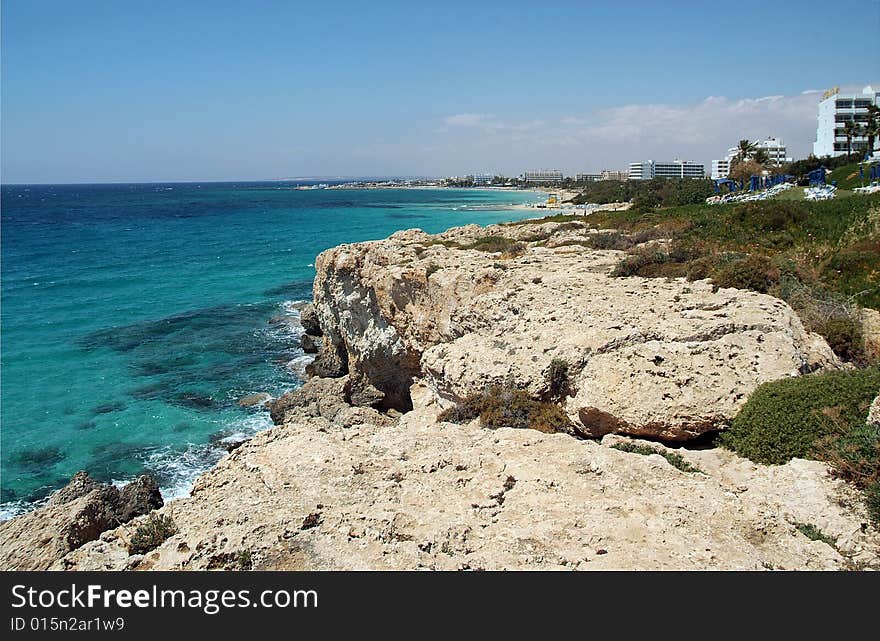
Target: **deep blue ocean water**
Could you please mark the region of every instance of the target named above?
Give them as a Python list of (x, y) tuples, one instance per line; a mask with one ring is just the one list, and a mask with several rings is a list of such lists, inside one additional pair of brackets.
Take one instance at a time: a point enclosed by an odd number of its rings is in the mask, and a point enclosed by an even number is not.
[(316, 254), (337, 244), (384, 237), (397, 230), (417, 227), (432, 233), (466, 223), (486, 224), (528, 216), (529, 210), (510, 210), (511, 204), (541, 200), (538, 193), (479, 190), (296, 190), (288, 183), (210, 183), (1, 187), (2, 282), (0, 315), (0, 468), (4, 517), (33, 506), (83, 468), (100, 480), (122, 482), (146, 470), (158, 476), (166, 499), (187, 494), (196, 475), (223, 456), (222, 439), (269, 427), (268, 414), (238, 407), (237, 399), (260, 391), (275, 395), (297, 386), (304, 361), (298, 342), (297, 302), (310, 299)]

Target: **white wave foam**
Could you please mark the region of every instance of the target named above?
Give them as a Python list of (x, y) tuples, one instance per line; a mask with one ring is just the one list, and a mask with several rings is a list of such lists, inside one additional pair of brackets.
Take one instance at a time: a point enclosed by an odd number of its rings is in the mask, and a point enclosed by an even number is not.
[(228, 426), (226, 435), (214, 444), (191, 444), (182, 452), (169, 447), (152, 452), (144, 458), (144, 464), (148, 471), (154, 473), (162, 479), (160, 490), (165, 501), (189, 496), (196, 479), (216, 464), (227, 453), (222, 444), (249, 439), (255, 434), (272, 426), (271, 418), (265, 413), (259, 413), (237, 419)]
[(294, 300), (290, 301), (284, 301), (281, 305), (285, 312), (292, 316), (295, 316), (296, 318), (300, 318), (302, 308), (306, 306), (309, 301), (303, 300)]
[(303, 380), (305, 379), (306, 371), (305, 372), (307, 366), (315, 360), (313, 355), (306, 354), (293, 359), (286, 364), (286, 368)]
[[(222, 431), (226, 434), (215, 443), (191, 444), (183, 452), (169, 446), (154, 450), (140, 457), (148, 472), (152, 472), (162, 479), (160, 490), (165, 501), (188, 496), (196, 479), (212, 467), (227, 453), (223, 445), (251, 438), (255, 434), (273, 425), (267, 412), (257, 412), (234, 420)], [(280, 306), (291, 322), (283, 321), (258, 331), (266, 331), (277, 340), (287, 342), (292, 337), (298, 339), (305, 333), (299, 321), (302, 307), (309, 301), (284, 301)], [(8, 501), (0, 504), (0, 522), (33, 510), (45, 503), (48, 498), (38, 502)], [(304, 354), (286, 363), (285, 367), (303, 380), (305, 376), (305, 367), (314, 360), (313, 356)], [(121, 487), (135, 479), (112, 479), (111, 484)]]

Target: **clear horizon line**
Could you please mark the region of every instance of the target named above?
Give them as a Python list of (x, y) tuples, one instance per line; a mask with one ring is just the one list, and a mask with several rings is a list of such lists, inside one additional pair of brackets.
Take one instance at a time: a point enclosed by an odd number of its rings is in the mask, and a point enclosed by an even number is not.
[(408, 180), (413, 179), (436, 180), (446, 178), (451, 176), (395, 175), (364, 175), (362, 176), (316, 176), (281, 178), (239, 179), (180, 180), (130, 180), (108, 181), (47, 182), (10, 182), (0, 181), (0, 186), (57, 185), (61, 186), (74, 185), (106, 185), (149, 184), (212, 184), (242, 182), (267, 182), (311, 181), (322, 180), (336, 181), (359, 180)]

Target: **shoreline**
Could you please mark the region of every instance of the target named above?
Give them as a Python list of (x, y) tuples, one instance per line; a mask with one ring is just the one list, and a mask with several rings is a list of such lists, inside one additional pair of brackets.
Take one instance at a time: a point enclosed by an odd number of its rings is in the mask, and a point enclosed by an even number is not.
[[(170, 469), (175, 472), (163, 484), (162, 490), (168, 502), (189, 497), (192, 487), (199, 477), (214, 468), (223, 454), (222, 445), (217, 450), (218, 456), (206, 456), (214, 460), (193, 475), (177, 476), (177, 469), (194, 465), (195, 457), (202, 456), (201, 449), (217, 448), (219, 441), (191, 442), (188, 447), (171, 455), (164, 454), (164, 445), (160, 444), (155, 449), (154, 456), (160, 459), (160, 468), (147, 468), (144, 472), (163, 473)], [(531, 207), (526, 203), (500, 203), (484, 207), (486, 211), (468, 206), (461, 209), (452, 209), (458, 213), (467, 212), (468, 224), (477, 224), (483, 226), (497, 222), (484, 223), (484, 215), (507, 211), (516, 212)], [(22, 499), (5, 501), (0, 519), (1, 523), (42, 508), (52, 495), (61, 487), (37, 500), (29, 501)], [(248, 424), (247, 433), (251, 436), (271, 428), (272, 424), (265, 412), (244, 414), (241, 421)], [(134, 480), (137, 476), (116, 476), (109, 482), (118, 487)], [(538, 189), (521, 190), (517, 189), (451, 188), (455, 189), (476, 189), (482, 191), (528, 192), (541, 193)], [(304, 305), (311, 301), (311, 293), (307, 300), (285, 301), (283, 305), (290, 303)], [(512, 214), (509, 218), (505, 217), (504, 222), (520, 220), (519, 216)], [(465, 223), (451, 223), (443, 231), (460, 226)], [(259, 428), (251, 430), (249, 425), (261, 423)], [(294, 361), (310, 356), (306, 354), (296, 357)], [(307, 379), (302, 379), (299, 383), (300, 387)], [(407, 189), (420, 189), (418, 186)], [(445, 186), (436, 189), (447, 189)]]
[[(691, 355), (677, 355), (675, 340), (649, 348), (674, 375), (633, 383), (656, 386), (674, 382), (681, 373), (716, 379), (747, 394), (740, 351), (731, 347), (747, 341), (780, 367), (769, 376), (785, 375), (790, 364), (780, 340), (793, 352), (821, 348), (792, 329), (791, 310), (767, 303), (765, 295), (735, 290), (714, 291), (709, 283), (610, 278), (618, 252), (593, 251), (576, 242), (590, 237), (584, 226), (533, 221), (533, 226), (499, 226), (489, 229), (527, 244), (524, 254), (507, 258), (465, 247), (483, 233), (465, 225), (432, 236), (412, 229), (382, 240), (330, 248), (318, 258), (312, 310), (302, 315), (303, 328), (323, 345), (304, 385), (269, 405), (273, 423), (199, 475), (189, 496), (170, 500), (157, 513), (173, 518), (180, 531), (147, 555), (130, 554), (128, 543), (144, 517), (138, 517), (65, 554), (52, 568), (74, 570), (127, 570), (234, 569), (240, 551), (247, 550), (257, 569), (767, 569), (840, 569), (851, 559), (874, 564), (875, 532), (860, 533), (853, 513), (831, 501), (844, 484), (829, 478), (823, 462), (796, 460), (781, 466), (756, 466), (723, 449), (690, 449), (643, 439), (637, 424), (656, 425), (652, 416), (669, 412), (667, 430), (674, 429), (685, 408), (664, 408), (657, 390), (620, 417), (622, 432), (578, 438), (576, 434), (444, 422), (438, 414), (467, 389), (515, 373), (530, 394), (539, 394), (545, 361), (556, 356), (576, 364), (593, 331), (603, 332), (598, 343), (615, 346), (606, 353), (590, 354), (592, 404), (605, 393), (630, 398), (632, 390), (606, 386), (600, 374), (622, 360), (624, 369), (635, 371), (644, 359), (622, 340), (631, 322), (662, 341), (664, 319), (645, 310), (674, 304), (711, 307), (713, 314), (676, 317), (677, 330), (722, 356), (695, 369)], [(766, 352), (742, 329), (734, 342), (717, 341), (717, 326), (739, 326), (740, 315), (761, 314), (776, 348)], [(446, 314), (460, 313), (471, 329), (462, 336), (418, 342), (424, 330), (419, 319), (435, 318), (434, 304), (447, 311), (436, 317), (441, 332)], [(840, 549), (805, 543), (789, 519), (821, 524), (823, 531), (840, 538)], [(413, 295), (395, 334), (372, 331), (388, 320), (390, 291)], [(495, 274), (475, 299), (457, 289), (475, 275)], [(648, 545), (636, 524), (650, 518), (664, 544)], [(577, 298), (548, 318), (541, 312), (563, 292)], [(405, 375), (412, 345), (419, 345), (418, 373), (412, 381)], [(674, 453), (699, 471), (684, 472), (663, 460)], [(360, 329), (337, 324), (336, 314), (357, 314)], [(625, 504), (636, 519), (627, 527), (615, 511)], [(646, 456), (623, 449), (634, 442), (659, 454)], [(497, 361), (496, 349), (505, 354), (508, 369), (479, 365)], [(708, 397), (694, 398), (687, 411), (702, 412)], [(529, 312), (505, 314), (506, 306), (522, 307), (533, 297)], [(767, 534), (759, 544), (746, 534), (762, 526)], [(691, 515), (683, 520), (680, 506), (684, 496)], [(600, 319), (590, 320), (579, 313), (585, 306)], [(340, 362), (334, 355), (341, 344), (348, 355)], [(697, 395), (704, 386), (697, 381), (689, 391)], [(389, 409), (374, 409), (384, 395)], [(550, 355), (541, 347), (553, 343), (558, 348)], [(363, 379), (361, 372), (374, 372), (379, 378)], [(607, 305), (606, 295), (626, 305)], [(580, 394), (567, 401), (577, 410)], [(706, 546), (713, 554), (693, 554)]]

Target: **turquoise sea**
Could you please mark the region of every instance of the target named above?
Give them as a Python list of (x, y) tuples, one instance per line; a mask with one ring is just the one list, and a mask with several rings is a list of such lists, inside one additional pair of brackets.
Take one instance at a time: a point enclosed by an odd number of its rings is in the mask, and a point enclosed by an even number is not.
[(150, 184), (2, 186), (2, 249), (2, 306), (0, 310), (0, 463), (3, 518), (32, 507), (82, 468), (101, 480), (122, 482), (146, 470), (158, 476), (165, 498), (186, 495), (195, 476), (225, 455), (222, 439), (253, 433), (270, 425), (267, 413), (238, 407), (239, 398), (259, 391), (275, 395), (299, 385), (304, 358), (299, 346), (296, 302), (310, 299), (316, 254), (339, 243), (382, 238), (397, 230), (416, 227), (432, 233), (467, 223), (485, 224), (525, 217), (530, 211), (509, 209), (512, 204), (542, 200), (536, 192), (431, 189), (333, 190), (296, 190), (293, 183)]

